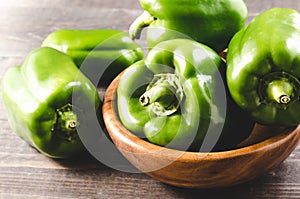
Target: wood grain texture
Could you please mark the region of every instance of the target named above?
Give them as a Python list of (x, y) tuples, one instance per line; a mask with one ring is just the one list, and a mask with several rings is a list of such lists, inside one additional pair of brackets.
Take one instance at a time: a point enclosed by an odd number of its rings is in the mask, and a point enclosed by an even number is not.
[[(166, 185), (143, 174), (139, 173), (134, 174), (121, 172), (107, 167), (91, 157), (74, 160), (53, 160), (45, 157), (37, 152), (14, 134), (10, 129), (0, 95), (0, 199), (26, 198), (30, 199), (41, 198), (127, 198), (175, 198), (257, 198), (300, 198), (300, 144), (283, 163), (262, 176), (247, 183), (229, 188), (214, 190), (201, 190), (177, 188)], [(4, 0), (0, 2), (0, 82), (6, 68), (21, 64), (29, 51), (39, 47), (43, 39), (54, 30), (65, 28), (73, 29), (114, 28), (127, 30), (132, 21), (142, 12), (138, 0), (15, 0), (11, 1)], [(249, 10), (249, 20), (259, 13), (271, 7), (291, 7), (300, 11), (300, 3), (296, 0), (264, 0), (245, 0)]]

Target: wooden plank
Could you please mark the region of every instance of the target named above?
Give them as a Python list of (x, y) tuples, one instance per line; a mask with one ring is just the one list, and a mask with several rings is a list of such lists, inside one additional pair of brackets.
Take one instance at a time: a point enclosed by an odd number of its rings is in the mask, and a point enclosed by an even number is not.
[[(74, 160), (54, 160), (44, 156), (28, 145), (11, 130), (8, 123), (1, 97), (0, 98), (0, 197), (6, 199), (16, 198), (29, 199), (42, 198), (162, 198), (229, 198), (300, 198), (300, 144), (295, 150), (282, 164), (257, 179), (238, 186), (215, 190), (205, 190), (183, 189), (169, 186), (161, 183), (141, 173), (127, 173), (115, 170), (90, 157), (79, 158)], [(0, 82), (7, 68), (22, 63), (29, 51), (39, 47), (43, 39), (51, 32), (58, 29), (67, 28), (72, 29), (113, 28), (127, 30), (132, 21), (143, 11), (137, 0), (84, 0), (16, 0), (12, 1), (0, 1)], [(272, 7), (289, 7), (300, 11), (300, 2), (293, 0), (269, 0), (265, 1), (257, 0), (245, 0), (249, 10), (249, 21), (257, 14)]]

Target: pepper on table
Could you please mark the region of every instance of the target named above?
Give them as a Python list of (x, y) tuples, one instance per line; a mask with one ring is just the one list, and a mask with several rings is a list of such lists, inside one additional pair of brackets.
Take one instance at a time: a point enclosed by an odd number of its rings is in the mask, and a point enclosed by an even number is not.
[(218, 54), (207, 46), (191, 40), (185, 39), (175, 39), (162, 42), (155, 46), (148, 54), (144, 61), (137, 62), (126, 69), (119, 82), (117, 90), (117, 101), (119, 117), (124, 126), (135, 134), (146, 138), (151, 142), (159, 145), (177, 149), (197, 151), (223, 150), (231, 148), (235, 146), (249, 135), (253, 127), (254, 123), (243, 111), (234, 104), (227, 91), (225, 80), (225, 65)]
[(41, 45), (54, 48), (69, 55), (84, 74), (97, 86), (107, 87), (114, 77), (127, 67), (143, 58), (144, 54), (144, 49), (137, 43), (131, 40), (128, 33), (120, 30), (112, 29), (81, 29), (76, 30), (68, 29), (60, 29), (49, 34)]
[(98, 115), (101, 110), (101, 103), (96, 89), (86, 76), (78, 69), (71, 58), (63, 53), (52, 48), (46, 47), (42, 47), (31, 52), (26, 58), (22, 66), (10, 67), (6, 72), (2, 81), (2, 92), (3, 100), (7, 113), (9, 124), (14, 132), (32, 146), (42, 153), (50, 157), (57, 158), (67, 158), (78, 155), (86, 151), (81, 141), (78, 128), (82, 131), (87, 130), (95, 121), (100, 125), (101, 121)]

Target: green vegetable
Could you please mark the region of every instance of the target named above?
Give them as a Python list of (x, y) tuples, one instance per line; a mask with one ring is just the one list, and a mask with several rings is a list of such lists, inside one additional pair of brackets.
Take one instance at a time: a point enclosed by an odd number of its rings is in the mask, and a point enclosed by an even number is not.
[(273, 8), (262, 13), (254, 18), (249, 25), (235, 35), (230, 44), (228, 49), (227, 62), (228, 68), (227, 75), (228, 85), (232, 96), (238, 105), (251, 114), (259, 123), (270, 125), (278, 125), (291, 126), (300, 124), (300, 50), (300, 15), (297, 11), (287, 8)]
[(224, 69), (225, 65), (215, 51), (204, 45), (188, 39), (175, 39), (162, 42), (152, 49), (144, 61), (140, 61), (132, 65), (126, 69), (120, 80), (117, 91), (117, 99), (118, 111), (121, 121), (126, 128), (138, 135), (142, 137), (146, 137), (150, 142), (160, 145), (182, 150), (186, 149), (194, 151), (198, 150), (202, 151), (219, 150), (228, 149), (235, 146), (242, 140), (248, 136), (252, 129), (254, 123), (235, 105), (228, 94), (224, 79), (225, 73)]
[(100, 106), (100, 100), (96, 89), (93, 85), (80, 71), (76, 66), (70, 57), (59, 51), (48, 47), (44, 47), (33, 51), (29, 54), (22, 66), (11, 67), (7, 70), (3, 78), (2, 85), (2, 94), (5, 107), (7, 112), (9, 124), (15, 133), (43, 154), (55, 158), (66, 158), (86, 151), (78, 135), (78, 129), (86, 130), (91, 124), (97, 112), (101, 111)]
[[(107, 86), (112, 81), (114, 77), (127, 67), (137, 61), (142, 59), (144, 54), (142, 47), (138, 44), (130, 39), (129, 34), (120, 30), (102, 29), (93, 29), (91, 30), (58, 30), (52, 33), (43, 41), (42, 46), (49, 46), (65, 53), (70, 56), (85, 75), (96, 85), (101, 84), (98, 86)], [(101, 76), (102, 80), (98, 80)]]
[(139, 38), (142, 30), (145, 27), (149, 27), (147, 33), (147, 39), (149, 47), (151, 48), (161, 41), (177, 38), (191, 38), (210, 47), (219, 52), (224, 51), (233, 35), (244, 26), (248, 15), (247, 8), (243, 0), (183, 0), (140, 0), (140, 4), (145, 11), (132, 23), (129, 31), (132, 38)]

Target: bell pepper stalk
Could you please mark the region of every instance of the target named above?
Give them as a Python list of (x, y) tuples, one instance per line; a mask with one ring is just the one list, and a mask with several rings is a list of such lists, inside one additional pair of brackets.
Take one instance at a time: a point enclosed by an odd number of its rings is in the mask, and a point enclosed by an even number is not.
[(165, 73), (167, 74), (159, 74), (155, 75), (153, 79), (148, 86), (145, 93), (139, 98), (141, 105), (144, 106), (153, 105), (153, 109), (152, 110), (156, 115), (160, 116), (164, 116), (169, 115), (175, 112), (176, 112), (179, 107), (184, 95), (182, 85), (181, 87), (179, 79), (175, 74), (171, 74)]
[(120, 120), (125, 127), (138, 136), (158, 145), (181, 150), (202, 151), (213, 151), (229, 149), (235, 146), (249, 135), (253, 127), (254, 123), (249, 116), (244, 113), (239, 107), (234, 104), (228, 93), (225, 81), (225, 64), (217, 53), (208, 47), (195, 41), (187, 39), (174, 39), (162, 42), (150, 50), (145, 60), (139, 61), (127, 68), (120, 79), (117, 90), (117, 107)]
[(248, 11), (246, 5), (243, 0), (216, 0), (212, 1), (202, 0), (198, 1), (190, 0), (186, 1), (178, 0), (174, 1), (160, 0), (139, 0), (140, 4), (144, 10), (142, 14), (132, 23), (129, 29), (129, 33), (132, 39), (139, 39), (142, 31), (146, 27), (148, 27), (147, 34), (147, 42), (150, 49), (160, 42), (170, 39), (179, 38), (191, 38), (212, 48), (219, 53), (223, 51), (227, 46), (232, 36), (244, 26), (248, 16)]
[(292, 126), (300, 124), (300, 107), (300, 52), (299, 48), (300, 36), (300, 14), (295, 10), (288, 8), (272, 8), (258, 15), (250, 22), (248, 26), (236, 34), (230, 43), (228, 50), (227, 59), (228, 70), (227, 71), (227, 79), (230, 92), (237, 104), (251, 115), (257, 122), (267, 125)]
[(21, 66), (10, 67), (5, 73), (2, 82), (2, 95), (10, 126), (17, 135), (44, 155), (54, 158), (68, 158), (78, 156), (86, 151), (79, 137), (78, 130), (84, 131), (96, 120), (100, 125), (99, 114), (101, 111), (101, 103), (96, 89), (86, 76), (79, 70), (70, 57), (61, 52), (49, 47), (44, 47), (31, 51)]

